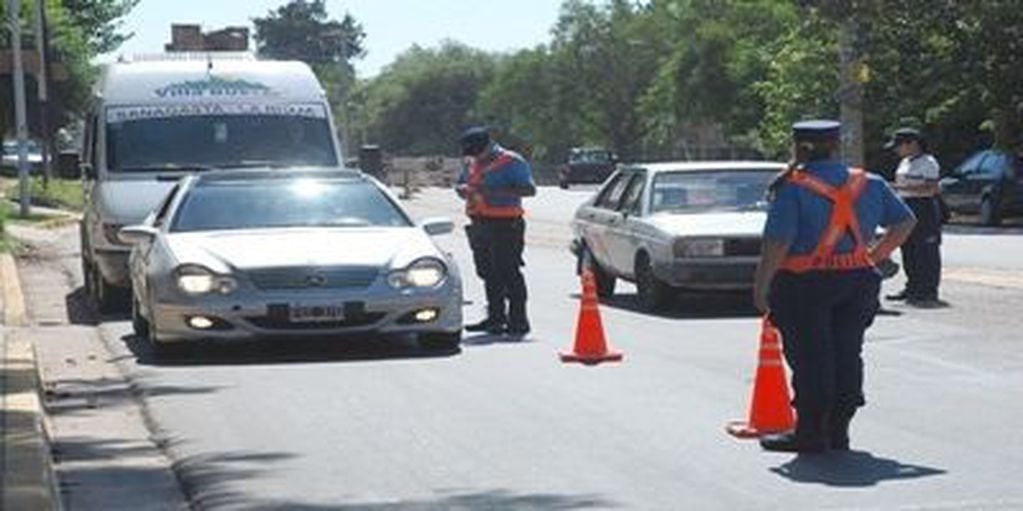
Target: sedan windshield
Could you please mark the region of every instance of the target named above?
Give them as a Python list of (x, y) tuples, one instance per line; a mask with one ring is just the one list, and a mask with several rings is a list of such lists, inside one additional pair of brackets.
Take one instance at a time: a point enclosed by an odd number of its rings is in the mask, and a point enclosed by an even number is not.
[(180, 111), (167, 108), (121, 107), (108, 110), (107, 139), (108, 167), (115, 172), (124, 172), (180, 169), (191, 170), (219, 167), (300, 165), (307, 166), (336, 166), (338, 162), (334, 150), (334, 140), (324, 107), (317, 105), (286, 105), (268, 115), (266, 106), (257, 114), (236, 111), (226, 112), (204, 112)]
[(770, 180), (777, 174), (776, 170), (765, 169), (761, 170), (710, 171), (702, 172), (670, 172), (658, 174), (654, 180), (651, 197), (652, 205), (651, 209), (655, 212), (663, 211), (705, 209), (761, 209), (765, 207), (765, 193)]
[(269, 179), (253, 181), (208, 182), (199, 184), (188, 193), (178, 210), (171, 228), (171, 232), (183, 232), (301, 227), (367, 227), (371, 226), (400, 227), (410, 226), (409, 221), (393, 202), (372, 184), (357, 180), (344, 179), (324, 180), (308, 178), (299, 178), (291, 180)]

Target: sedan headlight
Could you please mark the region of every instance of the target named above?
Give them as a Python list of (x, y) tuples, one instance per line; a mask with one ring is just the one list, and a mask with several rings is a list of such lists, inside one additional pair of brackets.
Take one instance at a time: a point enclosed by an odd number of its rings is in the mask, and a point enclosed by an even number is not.
[(687, 239), (683, 238), (676, 241), (674, 245), (674, 257), (681, 258), (718, 257), (724, 255), (724, 239), (704, 238)]
[(180, 290), (188, 294), (197, 295), (216, 293), (227, 295), (235, 291), (237, 287), (237, 281), (231, 277), (219, 275), (205, 267), (197, 265), (186, 265), (180, 267), (175, 271), (176, 281)]
[(414, 262), (404, 269), (395, 271), (390, 274), (388, 278), (388, 282), (392, 287), (399, 288), (413, 287), (416, 288), (432, 288), (441, 284), (447, 278), (447, 267), (443, 262), (435, 258), (422, 258)]

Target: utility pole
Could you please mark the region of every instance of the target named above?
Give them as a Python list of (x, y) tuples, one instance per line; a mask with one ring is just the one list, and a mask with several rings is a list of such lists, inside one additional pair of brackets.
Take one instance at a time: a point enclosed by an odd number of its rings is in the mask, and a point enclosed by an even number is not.
[(840, 22), (839, 47), (840, 69), (840, 87), (839, 94), (841, 122), (843, 127), (841, 152), (843, 161), (851, 166), (864, 167), (863, 118), (863, 84), (867, 79), (859, 49), (858, 33), (860, 28), (854, 17), (850, 16), (845, 20)]
[(41, 150), (43, 174), (43, 185), (46, 189), (52, 176), (53, 169), (52, 139), (49, 128), (48, 101), (48, 38), (46, 18), (45, 0), (36, 0), (35, 32), (36, 38), (36, 49), (38, 54), (39, 68), (36, 78), (38, 92), (40, 131), (41, 129)]
[(11, 47), (13, 59), (13, 80), (16, 132), (18, 143), (18, 160), (17, 167), (19, 179), (20, 201), (20, 215), (25, 218), (30, 214), (29, 181), (29, 168), (27, 156), (27, 144), (28, 132), (26, 116), (26, 106), (24, 76), (21, 45), (20, 0), (8, 0), (8, 8), (11, 39)]

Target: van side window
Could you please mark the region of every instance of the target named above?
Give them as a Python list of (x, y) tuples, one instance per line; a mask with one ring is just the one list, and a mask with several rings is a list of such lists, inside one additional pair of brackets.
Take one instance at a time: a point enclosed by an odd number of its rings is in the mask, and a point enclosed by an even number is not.
[(158, 209), (153, 221), (152, 227), (160, 228), (166, 221), (172, 205), (181, 185), (177, 185), (171, 190)]

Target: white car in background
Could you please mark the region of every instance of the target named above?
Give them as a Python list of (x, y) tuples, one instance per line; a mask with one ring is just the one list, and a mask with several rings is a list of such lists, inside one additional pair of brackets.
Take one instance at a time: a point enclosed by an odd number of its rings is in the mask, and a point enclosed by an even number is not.
[(581, 265), (587, 264), (593, 269), (601, 297), (612, 296), (617, 278), (635, 282), (640, 303), (644, 309), (653, 311), (665, 307), (675, 290), (734, 291), (751, 289), (755, 268), (759, 258), (766, 211), (765, 193), (769, 183), (785, 166), (781, 162), (689, 162), (634, 164), (624, 166), (607, 180), (596, 194), (578, 209), (572, 222), (574, 234), (573, 249)]
[(132, 246), (129, 264), (133, 295), (133, 325), (137, 336), (147, 339), (157, 353), (198, 341), (339, 336), (347, 334), (414, 334), (428, 347), (454, 349), (460, 344), (462, 325), (462, 286), (456, 263), (432, 241), (431, 235), (450, 233), (454, 224), (445, 218), (414, 224), (395, 198), (375, 180), (356, 171), (268, 170), (254, 171), (213, 171), (183, 179), (143, 224), (121, 229), (119, 239)]

